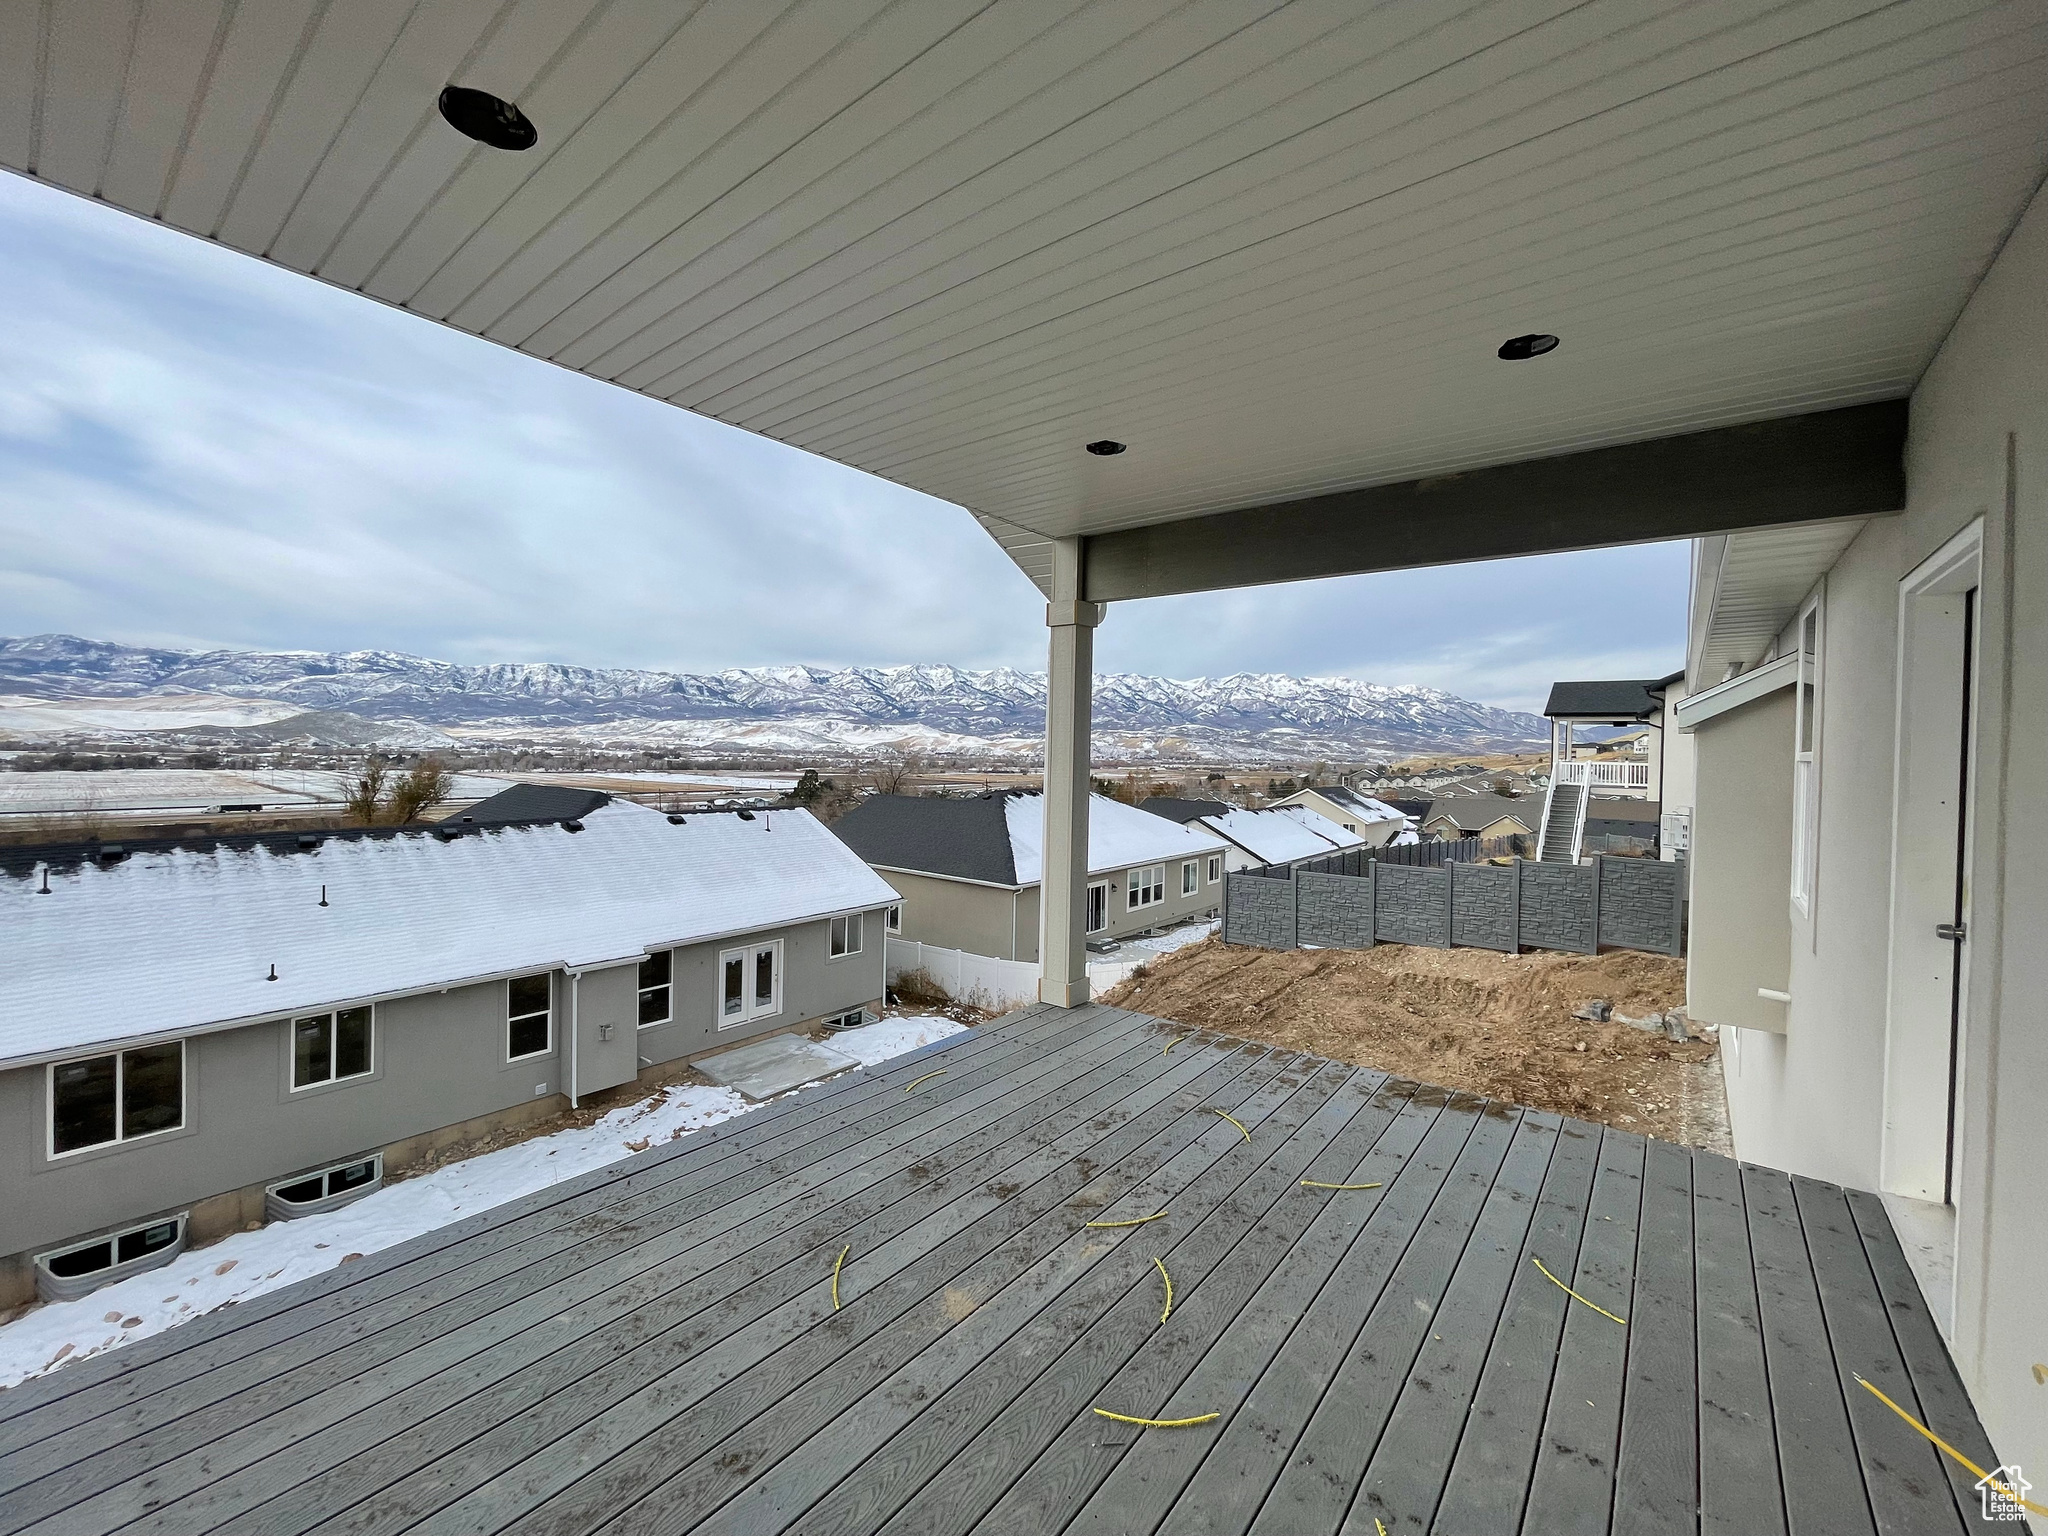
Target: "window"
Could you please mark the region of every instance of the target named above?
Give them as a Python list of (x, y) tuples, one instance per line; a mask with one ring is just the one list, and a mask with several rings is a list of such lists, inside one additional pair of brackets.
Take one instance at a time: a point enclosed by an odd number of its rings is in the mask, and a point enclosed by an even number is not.
[(51, 1154), (55, 1156), (182, 1128), (184, 1105), (184, 1043), (179, 1041), (53, 1064), (49, 1070)]
[(885, 929), (887, 933), (902, 933), (902, 910), (900, 904), (888, 906), (884, 911)]
[(718, 1028), (729, 1028), (780, 1012), (780, 941), (721, 952), (719, 966)]
[(1795, 688), (1793, 834), (1791, 893), (1793, 903), (1802, 916), (1810, 914), (1817, 849), (1818, 813), (1817, 709), (1821, 662), (1821, 602), (1817, 595), (1804, 608), (1798, 620), (1797, 683)]
[(1160, 903), (1164, 900), (1164, 864), (1130, 871), (1126, 905), (1132, 910)]
[(671, 1003), (672, 952), (665, 950), (645, 956), (639, 964), (638, 985), (638, 1025), (644, 1027), (668, 1022), (672, 1016)]
[(511, 979), (508, 984), (508, 1011), (507, 1060), (514, 1061), (546, 1054), (552, 1050), (552, 973), (545, 972)]
[(830, 923), (829, 958), (836, 959), (860, 953), (863, 946), (864, 914), (855, 913), (846, 916), (833, 918)]
[(183, 1248), (185, 1216), (180, 1214), (36, 1256), (35, 1264), (49, 1279), (38, 1278), (38, 1289), (50, 1300), (77, 1299), (102, 1285), (170, 1263)]
[(1200, 861), (1191, 861), (1183, 862), (1181, 874), (1181, 895), (1186, 896), (1196, 894), (1200, 888)]
[(1207, 879), (1212, 884), (1216, 883), (1222, 879), (1223, 855), (1211, 855), (1208, 860)]
[(1087, 887), (1085, 931), (1089, 933), (1101, 932), (1107, 925), (1107, 911), (1110, 886), (1107, 882), (1097, 882)]
[(301, 1216), (336, 1209), (381, 1187), (383, 1174), (382, 1153), (376, 1153), (365, 1159), (308, 1173), (266, 1187), (266, 1214), (274, 1219), (287, 1220)]
[(292, 1023), (293, 1063), (292, 1089), (297, 1090), (369, 1074), (372, 1070), (372, 1009), (366, 1006), (294, 1019)]

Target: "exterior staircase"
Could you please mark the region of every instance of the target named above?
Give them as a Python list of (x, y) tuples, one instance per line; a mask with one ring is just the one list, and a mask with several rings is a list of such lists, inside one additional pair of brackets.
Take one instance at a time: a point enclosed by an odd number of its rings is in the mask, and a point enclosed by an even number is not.
[(1553, 781), (1547, 794), (1537, 856), (1540, 862), (1577, 863), (1585, 822), (1587, 789), (1584, 783), (1560, 774)]

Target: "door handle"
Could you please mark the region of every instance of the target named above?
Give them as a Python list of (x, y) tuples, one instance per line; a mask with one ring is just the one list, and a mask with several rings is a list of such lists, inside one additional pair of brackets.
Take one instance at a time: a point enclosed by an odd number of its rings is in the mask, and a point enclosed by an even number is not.
[(1959, 942), (1966, 939), (1966, 925), (1962, 923), (1941, 923), (1934, 926), (1937, 939)]

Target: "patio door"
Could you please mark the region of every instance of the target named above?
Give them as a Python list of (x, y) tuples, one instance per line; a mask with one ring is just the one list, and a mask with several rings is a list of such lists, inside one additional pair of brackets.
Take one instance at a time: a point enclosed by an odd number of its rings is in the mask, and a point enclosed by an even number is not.
[(1972, 831), (1979, 644), (1979, 534), (1973, 527), (1901, 583), (1899, 618), (1899, 703), (1896, 753), (1884, 1177), (1887, 1191), (1945, 1207), (1955, 1204), (1968, 1027)]

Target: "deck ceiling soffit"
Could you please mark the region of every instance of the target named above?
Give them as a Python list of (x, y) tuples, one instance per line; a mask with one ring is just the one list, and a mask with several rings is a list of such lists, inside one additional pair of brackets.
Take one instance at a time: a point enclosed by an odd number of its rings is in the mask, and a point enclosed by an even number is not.
[[(2048, 165), (2048, 11), (2035, 0), (1522, 1), (1457, 10), (1305, 0), (1262, 6), (1134, 0), (840, 0), (729, 6), (180, 0), (0, 6), (0, 165), (513, 348), (960, 503), (1036, 578), (1054, 536), (1092, 535), (1906, 395)], [(526, 153), (485, 149), (447, 127), (433, 103), (448, 82), (515, 100), (540, 133)], [(1549, 356), (1506, 364), (1493, 355), (1503, 338), (1537, 330), (1565, 338)], [(1105, 437), (1129, 446), (1111, 458), (1081, 451)]]

